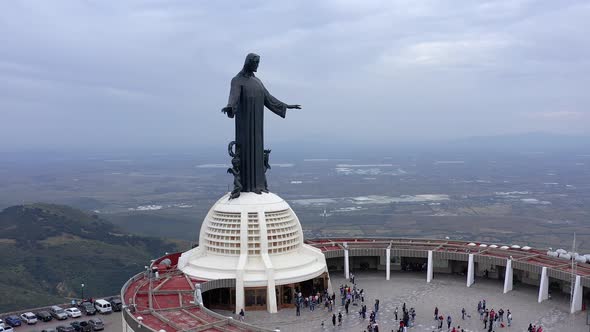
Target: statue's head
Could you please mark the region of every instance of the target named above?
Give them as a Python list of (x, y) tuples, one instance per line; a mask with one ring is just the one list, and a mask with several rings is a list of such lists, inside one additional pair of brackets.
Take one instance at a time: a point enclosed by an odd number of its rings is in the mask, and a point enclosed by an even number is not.
[(243, 69), (244, 72), (251, 73), (256, 72), (259, 64), (260, 59), (259, 55), (253, 53), (249, 53), (246, 57)]

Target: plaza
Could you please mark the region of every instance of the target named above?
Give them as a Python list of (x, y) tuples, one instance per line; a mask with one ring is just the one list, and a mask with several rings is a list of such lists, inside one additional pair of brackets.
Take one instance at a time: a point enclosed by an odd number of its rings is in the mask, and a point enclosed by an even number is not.
[[(382, 272), (371, 271), (355, 273), (355, 281), (358, 288), (364, 289), (365, 297), (368, 312), (372, 311), (375, 298), (380, 300), (380, 307), (377, 318), (380, 331), (396, 331), (399, 324), (394, 318), (394, 311), (397, 306), (400, 313), (404, 302), (408, 308), (414, 307), (417, 313), (414, 327), (408, 331), (438, 331), (437, 325), (433, 318), (434, 308), (438, 306), (440, 315), (445, 316), (444, 331), (446, 331), (446, 318), (449, 314), (452, 318), (452, 327), (459, 325), (467, 331), (483, 331), (483, 324), (477, 312), (477, 302), (485, 298), (488, 308), (510, 310), (513, 315), (512, 327), (496, 328), (495, 331), (525, 331), (529, 324), (541, 325), (545, 331), (587, 331), (585, 311), (574, 314), (569, 313), (569, 295), (558, 294), (541, 303), (537, 303), (537, 288), (529, 285), (515, 284), (513, 291), (503, 294), (503, 282), (491, 279), (478, 279), (471, 287), (467, 288), (463, 277), (449, 274), (437, 274), (430, 283), (426, 283), (426, 272), (391, 272), (391, 279), (387, 281)], [(307, 308), (301, 308), (301, 316), (297, 317), (294, 309), (282, 310), (275, 314), (270, 314), (265, 311), (252, 311), (246, 313), (246, 323), (271, 329), (278, 329), (282, 332), (309, 331), (364, 331), (369, 323), (368, 319), (360, 319), (358, 314), (359, 306), (351, 306), (348, 316), (344, 312), (344, 307), (340, 306), (338, 286), (348, 283), (340, 273), (331, 273), (331, 280), (336, 293), (336, 303), (333, 313), (343, 312), (343, 325), (333, 327), (331, 319), (332, 313), (322, 305), (311, 311)], [(463, 306), (471, 317), (461, 320), (461, 310)], [(224, 315), (233, 315), (227, 311), (219, 311)]]
[[(485, 328), (477, 313), (477, 303), (485, 299), (488, 309), (510, 311), (513, 317), (512, 327), (496, 327), (496, 331), (526, 331), (529, 324), (542, 326), (545, 331), (587, 331), (585, 303), (587, 299), (590, 270), (586, 264), (576, 263), (574, 275), (569, 270), (571, 263), (550, 255), (540, 249), (525, 247), (430, 239), (313, 239), (305, 242), (324, 253), (329, 273), (328, 290), (336, 294), (334, 313), (320, 305), (313, 311), (302, 305), (299, 318), (294, 307), (295, 293), (289, 296), (280, 291), (275, 291), (276, 303), (288, 304), (275, 311), (269, 305), (246, 308), (244, 322), (240, 321), (239, 311), (207, 304), (206, 297), (217, 293), (222, 300), (228, 301), (229, 296), (221, 296), (219, 291), (236, 289), (236, 279), (199, 280), (184, 273), (177, 268), (182, 253), (169, 254), (154, 261), (150, 269), (159, 273), (139, 273), (124, 285), (121, 296), (128, 308), (123, 313), (123, 332), (182, 331), (207, 328), (211, 331), (329, 331), (364, 331), (369, 323), (369, 319), (361, 319), (358, 313), (360, 306), (351, 305), (347, 316), (340, 300), (340, 285), (349, 284), (347, 276), (354, 274), (357, 289), (364, 289), (367, 314), (371, 314), (375, 300), (380, 299), (380, 308), (376, 319), (380, 331), (396, 331), (400, 323), (393, 317), (396, 306), (401, 317), (403, 302), (408, 308), (416, 308), (416, 321), (410, 331), (439, 331), (433, 314), (435, 306), (445, 319), (444, 324), (446, 330), (446, 318), (450, 315), (452, 319), (451, 327), (460, 326), (467, 331), (479, 331)], [(344, 314), (342, 326), (332, 326), (332, 314), (340, 312)], [(300, 289), (304, 297), (313, 294), (311, 290)], [(466, 320), (461, 319), (461, 308), (466, 310)], [(570, 302), (571, 290), (574, 301)]]

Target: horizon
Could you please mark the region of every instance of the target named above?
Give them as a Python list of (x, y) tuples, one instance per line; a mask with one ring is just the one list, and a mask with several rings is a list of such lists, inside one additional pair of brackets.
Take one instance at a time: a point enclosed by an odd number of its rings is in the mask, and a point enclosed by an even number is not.
[[(467, 152), (476, 150), (513, 153), (534, 151), (539, 152), (554, 152), (558, 151), (569, 152), (573, 150), (584, 152), (590, 145), (590, 135), (565, 135), (546, 132), (529, 132), (506, 135), (486, 136), (475, 136), (443, 140), (429, 140), (385, 142), (372, 142), (366, 141), (344, 144), (329, 142), (322, 142), (320, 146), (312, 140), (298, 140), (297, 145), (292, 142), (278, 140), (271, 143), (276, 154), (286, 155), (293, 152), (299, 156), (307, 154), (316, 156), (323, 151), (327, 153), (348, 154), (363, 152), (374, 154), (385, 148), (391, 153), (408, 153), (412, 151), (418, 153), (449, 152)], [(122, 144), (116, 147), (78, 146), (52, 147), (0, 147), (0, 152), (7, 156), (33, 153), (38, 154), (49, 154), (54, 153), (62, 155), (75, 154), (117, 154), (122, 153), (141, 154), (193, 154), (202, 153), (218, 155), (225, 150), (225, 145), (222, 141), (205, 145), (145, 146), (131, 146)]]

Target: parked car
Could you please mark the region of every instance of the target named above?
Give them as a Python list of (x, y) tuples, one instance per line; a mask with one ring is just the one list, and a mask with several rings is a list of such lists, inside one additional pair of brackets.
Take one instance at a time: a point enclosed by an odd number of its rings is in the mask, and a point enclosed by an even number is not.
[(0, 326), (0, 332), (14, 332), (14, 329), (12, 327), (8, 326)]
[(57, 332), (75, 332), (75, 329), (71, 326), (65, 326), (61, 325), (56, 327)]
[(74, 307), (69, 308), (65, 309), (65, 311), (68, 317), (75, 318), (81, 317), (82, 315), (82, 314), (80, 310)]
[(36, 313), (36, 316), (39, 321), (46, 322), (51, 321), (53, 318), (49, 312), (47, 311), (40, 311)]
[(94, 305), (98, 312), (102, 314), (109, 314), (112, 312), (112, 308), (110, 303), (103, 299), (99, 299), (94, 302)]
[(54, 329), (50, 328), (51, 329), (45, 329), (40, 332), (58, 332)]
[(29, 325), (32, 325), (37, 323), (37, 317), (31, 312), (26, 312), (20, 315), (20, 317), (21, 321)]
[(92, 329), (90, 324), (86, 321), (75, 321), (69, 324), (78, 332), (91, 332)]
[(79, 306), (79, 307), (83, 313), (84, 312), (87, 315), (95, 315), (97, 311), (93, 304), (90, 302), (82, 302)]
[(68, 316), (67, 314), (61, 307), (57, 306), (52, 306), (50, 309), (50, 314), (56, 319), (60, 320), (64, 320), (68, 318)]
[(0, 321), (0, 327), (4, 327), (4, 322), (1, 318)]
[(88, 321), (88, 322), (91, 327), (93, 331), (97, 331), (104, 330), (104, 325), (101, 319), (97, 318), (93, 318)]
[(13, 327), (17, 327), (21, 326), (22, 323), (18, 316), (14, 315), (10, 315), (12, 316), (9, 316), (4, 319), (5, 325)]
[(112, 297), (114, 298), (110, 298), (108, 301), (111, 305), (113, 311), (118, 312), (122, 310), (122, 301), (118, 298)]

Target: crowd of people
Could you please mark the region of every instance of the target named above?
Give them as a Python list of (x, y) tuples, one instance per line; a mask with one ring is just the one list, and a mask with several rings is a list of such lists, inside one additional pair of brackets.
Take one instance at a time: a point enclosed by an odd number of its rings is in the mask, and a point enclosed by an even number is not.
[[(301, 316), (301, 308), (305, 307), (314, 312), (316, 306), (324, 304), (324, 310), (332, 312), (331, 319), (333, 327), (342, 326), (344, 315), (350, 315), (350, 305), (360, 308), (358, 310), (359, 319), (364, 320), (369, 319), (368, 324), (363, 332), (379, 332), (379, 325), (377, 321), (380, 304), (380, 300), (376, 299), (372, 309), (369, 314), (365, 300), (365, 294), (364, 289), (358, 287), (353, 273), (349, 279), (350, 284), (343, 284), (339, 286), (340, 300), (340, 306), (344, 307), (344, 311), (334, 312), (336, 297), (335, 293), (329, 294), (325, 289), (323, 293), (317, 292), (314, 295), (304, 296), (300, 293), (295, 294), (296, 315)], [(504, 327), (511, 326), (512, 320), (512, 314), (509, 309), (505, 311), (501, 307), (498, 311), (488, 307), (485, 299), (478, 302), (477, 307), (477, 311), (480, 319), (484, 325), (484, 330), (490, 332), (495, 331), (496, 327)], [(409, 308), (404, 301), (401, 307), (401, 312), (399, 307), (395, 307), (394, 314), (396, 324), (391, 331), (406, 332), (415, 325), (416, 311), (413, 307)], [(436, 323), (437, 331), (441, 331), (446, 327), (447, 332), (463, 332), (465, 331), (460, 324), (454, 325), (454, 320), (450, 314), (444, 315), (437, 305), (434, 310), (434, 319)], [(461, 312), (461, 321), (471, 318), (466, 309), (462, 307)], [(543, 332), (542, 328), (530, 325), (528, 332)], [(324, 327), (324, 320), (322, 324)]]
[[(340, 305), (341, 311), (335, 312), (337, 293), (329, 294), (327, 290), (321, 291), (312, 290), (312, 294), (305, 296), (300, 292), (296, 292), (294, 299), (296, 316), (300, 316), (303, 308), (313, 311), (318, 307), (323, 307), (323, 311), (328, 311), (329, 316), (331, 312), (331, 320), (333, 327), (342, 326), (344, 317), (352, 312), (351, 306), (357, 307), (358, 316), (360, 320), (368, 320), (368, 324), (363, 332), (379, 332), (380, 328), (377, 320), (379, 314), (380, 300), (376, 299), (370, 312), (367, 308), (364, 289), (358, 287), (355, 277), (352, 273), (349, 280), (350, 284), (343, 284), (339, 286)], [(477, 303), (476, 309), (484, 331), (490, 332), (501, 331), (497, 329), (511, 327), (513, 317), (510, 309), (505, 310), (501, 308), (497, 310), (489, 306), (485, 299)], [(466, 331), (461, 326), (461, 322), (472, 317), (464, 307), (460, 312), (460, 318), (457, 323), (450, 314), (445, 314), (435, 305), (433, 317), (435, 321), (436, 331), (442, 331), (446, 328), (446, 332), (462, 332)], [(416, 311), (413, 307), (408, 307), (404, 301), (400, 309), (397, 305), (393, 312), (395, 323), (391, 332), (406, 332), (415, 325)], [(530, 324), (526, 332), (544, 332), (543, 328), (539, 325)], [(239, 318), (242, 322), (245, 316), (243, 309), (239, 314)], [(321, 325), (325, 327), (326, 321), (322, 321)]]

